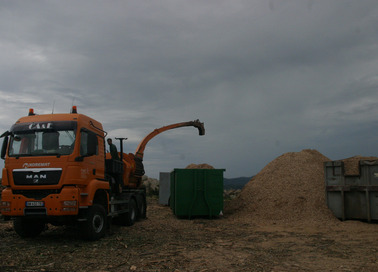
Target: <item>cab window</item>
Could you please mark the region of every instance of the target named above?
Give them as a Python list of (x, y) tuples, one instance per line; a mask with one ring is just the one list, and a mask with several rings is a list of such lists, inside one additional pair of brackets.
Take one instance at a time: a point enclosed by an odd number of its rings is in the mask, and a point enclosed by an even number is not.
[(94, 133), (90, 131), (86, 130), (82, 130), (81, 132), (80, 149), (80, 155), (83, 156), (88, 156), (97, 155), (99, 154), (98, 143), (97, 135)]

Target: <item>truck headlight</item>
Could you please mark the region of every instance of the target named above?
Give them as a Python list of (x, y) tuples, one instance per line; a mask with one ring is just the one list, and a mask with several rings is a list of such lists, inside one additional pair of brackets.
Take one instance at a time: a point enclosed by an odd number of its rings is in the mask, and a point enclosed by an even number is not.
[(0, 203), (2, 204), (0, 206), (3, 207), (10, 207), (10, 202), (6, 201), (1, 201)]
[(1, 212), (9, 212), (11, 210), (10, 207), (11, 203), (7, 201), (1, 201), (0, 204), (0, 208)]

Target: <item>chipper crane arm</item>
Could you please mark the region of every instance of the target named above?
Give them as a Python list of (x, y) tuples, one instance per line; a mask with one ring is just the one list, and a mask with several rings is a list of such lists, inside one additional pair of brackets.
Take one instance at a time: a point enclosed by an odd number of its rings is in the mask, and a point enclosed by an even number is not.
[(199, 131), (199, 135), (205, 135), (205, 132), (204, 123), (201, 123), (198, 119), (194, 121), (192, 121), (173, 124), (156, 129), (146, 136), (140, 143), (136, 150), (135, 155), (136, 158), (143, 160), (144, 150), (147, 144), (152, 138), (161, 133), (165, 131), (181, 127), (190, 126), (196, 127)]

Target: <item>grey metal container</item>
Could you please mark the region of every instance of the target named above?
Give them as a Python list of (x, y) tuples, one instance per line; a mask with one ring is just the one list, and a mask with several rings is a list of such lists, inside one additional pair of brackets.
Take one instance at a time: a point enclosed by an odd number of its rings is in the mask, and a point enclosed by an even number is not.
[(160, 172), (159, 177), (159, 204), (164, 205), (169, 205), (170, 189), (170, 172)]
[(372, 221), (373, 220), (378, 220), (378, 160), (373, 161), (361, 160), (359, 162), (359, 175), (349, 176), (345, 175), (344, 163), (341, 161), (332, 161), (324, 163), (325, 176), (326, 194), (327, 205), (332, 211), (336, 217), (342, 220), (352, 219)]

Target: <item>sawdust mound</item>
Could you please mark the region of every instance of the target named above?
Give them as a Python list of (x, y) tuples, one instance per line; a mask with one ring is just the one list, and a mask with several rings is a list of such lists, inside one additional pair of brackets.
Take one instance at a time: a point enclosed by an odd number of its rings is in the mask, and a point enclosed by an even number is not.
[(231, 201), (226, 209), (237, 217), (256, 222), (269, 221), (290, 223), (300, 221), (306, 221), (308, 222), (334, 220), (334, 217), (326, 205), (324, 177), (324, 162), (330, 160), (316, 150), (305, 149), (300, 152), (292, 152), (283, 154), (268, 164), (255, 176), (245, 185), (239, 197)]
[(202, 164), (192, 164), (188, 165), (185, 169), (214, 169), (214, 167), (208, 164), (204, 164), (206, 163)]

